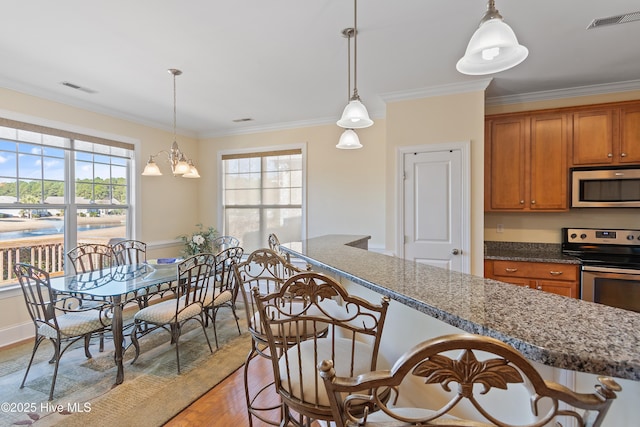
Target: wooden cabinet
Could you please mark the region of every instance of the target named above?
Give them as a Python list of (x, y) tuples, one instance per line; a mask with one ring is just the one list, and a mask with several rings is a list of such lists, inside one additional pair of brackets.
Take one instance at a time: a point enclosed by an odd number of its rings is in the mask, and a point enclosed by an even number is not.
[(571, 163), (576, 166), (621, 165), (640, 163), (640, 105), (634, 104), (629, 104), (622, 106), (610, 106), (582, 109), (573, 113), (573, 133)]
[(485, 133), (485, 211), (568, 211), (568, 175), (567, 154), (569, 138), (569, 115), (564, 113), (550, 113), (548, 114), (510, 115), (488, 118), (486, 122)]
[(519, 261), (485, 260), (485, 277), (513, 284), (569, 297), (574, 298), (579, 298), (579, 266), (575, 264), (531, 262)]

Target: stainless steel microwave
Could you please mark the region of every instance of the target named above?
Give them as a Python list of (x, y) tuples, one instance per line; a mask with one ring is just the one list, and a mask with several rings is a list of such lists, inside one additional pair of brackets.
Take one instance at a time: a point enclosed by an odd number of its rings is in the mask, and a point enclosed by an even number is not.
[(590, 168), (571, 168), (571, 207), (575, 208), (590, 207), (640, 207), (640, 164), (639, 166)]

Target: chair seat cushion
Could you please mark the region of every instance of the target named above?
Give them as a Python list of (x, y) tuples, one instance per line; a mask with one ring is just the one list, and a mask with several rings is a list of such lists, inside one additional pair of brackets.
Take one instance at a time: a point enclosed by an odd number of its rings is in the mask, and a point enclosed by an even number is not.
[[(57, 320), (61, 335), (66, 337), (79, 336), (98, 331), (111, 324), (111, 319), (104, 316), (104, 314), (97, 310), (86, 310), (88, 311), (68, 312), (57, 315)], [(38, 329), (38, 333), (48, 338), (56, 338), (57, 334), (55, 328), (48, 324), (41, 324)], [(102, 319), (100, 317), (102, 313)]]
[[(388, 415), (382, 411), (378, 411), (370, 414), (367, 418), (366, 426), (377, 427), (399, 427), (408, 426), (413, 424), (398, 420)], [(432, 416), (437, 412), (424, 408), (419, 408), (400, 407), (391, 409), (398, 417), (408, 418), (418, 420)], [(457, 418), (447, 415), (444, 415), (437, 419), (457, 420)]]
[(222, 292), (220, 292), (220, 289), (215, 289), (209, 288), (206, 293), (204, 299), (203, 305), (206, 307), (215, 307), (224, 304), (228, 302), (233, 298), (233, 293), (229, 290), (225, 290)]
[[(139, 310), (134, 316), (134, 320), (158, 324), (163, 324), (181, 322), (190, 318), (198, 316), (202, 311), (202, 307), (199, 302), (193, 303), (185, 307), (184, 299), (178, 300), (172, 299), (170, 300), (164, 301)], [(179, 308), (180, 310), (176, 320), (176, 304), (179, 304)]]
[[(371, 360), (373, 347), (365, 343), (344, 338), (337, 338), (333, 340), (326, 338), (315, 340), (318, 345), (316, 358), (314, 355), (314, 340), (303, 341), (298, 345), (290, 348), (286, 351), (289, 362), (288, 368), (284, 355), (279, 358), (279, 373), (282, 387), (293, 397), (309, 403), (329, 407), (329, 402), (322, 380), (317, 369), (317, 364), (324, 360), (334, 360), (334, 367), (337, 376), (354, 376), (371, 371)], [(386, 369), (390, 365), (379, 355), (377, 369)], [(352, 347), (356, 355), (354, 362), (353, 371), (351, 371), (351, 362)], [(335, 356), (332, 355), (332, 341), (335, 348)], [(302, 360), (302, 368), (299, 367), (299, 360)], [(318, 389), (317, 403), (315, 394)], [(287, 372), (290, 372), (290, 378), (287, 377)]]

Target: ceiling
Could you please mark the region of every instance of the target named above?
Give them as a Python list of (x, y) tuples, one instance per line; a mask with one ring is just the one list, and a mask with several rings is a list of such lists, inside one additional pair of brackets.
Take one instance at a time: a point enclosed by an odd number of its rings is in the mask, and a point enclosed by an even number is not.
[[(0, 86), (93, 111), (168, 130), (173, 126), (173, 82), (167, 68), (178, 68), (184, 72), (177, 79), (177, 132), (200, 137), (335, 122), (347, 101), (347, 40), (340, 35), (344, 28), (353, 26), (353, 0), (342, 0), (116, 0), (93, 2), (82, 0), (31, 0), (4, 2), (0, 30)], [(475, 77), (458, 74), (455, 67), (486, 8), (486, 0), (359, 0), (358, 5), (358, 92), (374, 119), (384, 115), (385, 100), (415, 97), (431, 88), (452, 87), (492, 77), (487, 93), (488, 98), (513, 99), (516, 95), (578, 87), (616, 84), (640, 89), (640, 21), (586, 30), (593, 19), (640, 11), (638, 0), (496, 0), (496, 7), (530, 53), (522, 65), (495, 75)], [(60, 83), (69, 82), (87, 90), (72, 89)], [(234, 123), (243, 118), (254, 119), (248, 122)]]

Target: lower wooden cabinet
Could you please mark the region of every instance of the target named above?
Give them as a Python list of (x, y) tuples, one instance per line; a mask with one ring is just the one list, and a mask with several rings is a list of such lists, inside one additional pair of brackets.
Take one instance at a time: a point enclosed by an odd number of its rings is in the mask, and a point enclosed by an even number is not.
[(485, 260), (484, 264), (485, 270), (485, 277), (516, 285), (527, 287), (568, 297), (575, 298), (579, 298), (579, 266), (575, 264), (553, 263), (497, 260)]

